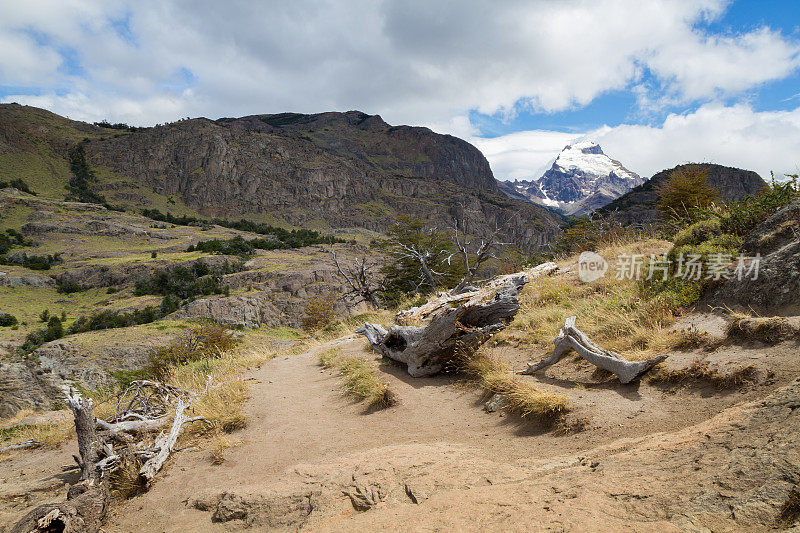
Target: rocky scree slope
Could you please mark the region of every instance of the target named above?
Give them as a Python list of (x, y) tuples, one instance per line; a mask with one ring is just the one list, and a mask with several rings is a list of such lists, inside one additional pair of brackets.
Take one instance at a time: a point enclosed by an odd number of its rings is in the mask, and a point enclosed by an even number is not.
[(551, 167), (542, 177), (535, 181), (518, 180), (504, 184), (503, 190), (516, 193), (537, 204), (554, 208), (566, 215), (582, 215), (600, 208), (635, 187), (642, 184), (645, 180), (635, 173), (627, 169), (619, 162), (604, 154), (600, 145), (590, 141), (583, 141), (566, 146), (559, 155)]
[(707, 172), (709, 185), (719, 191), (721, 200), (740, 201), (746, 197), (757, 193), (767, 184), (756, 172), (716, 164), (704, 163), (691, 163), (664, 170), (654, 175), (647, 181), (598, 210), (600, 215), (612, 215), (618, 220), (625, 224), (644, 223), (651, 223), (657, 221), (660, 215), (656, 207), (658, 199), (658, 187), (665, 184), (673, 172), (691, 167), (698, 167)]

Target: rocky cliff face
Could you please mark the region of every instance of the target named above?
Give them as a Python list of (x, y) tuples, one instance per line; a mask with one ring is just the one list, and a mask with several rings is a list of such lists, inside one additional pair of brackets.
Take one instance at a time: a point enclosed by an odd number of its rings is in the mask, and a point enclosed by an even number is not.
[(478, 226), (486, 230), (507, 220), (518, 211), (522, 218), (509, 229), (512, 237), (530, 247), (544, 245), (557, 235), (560, 220), (545, 210), (509, 200), (500, 194), (486, 159), (476, 148), (457, 138), (436, 134), (424, 128), (391, 127), (379, 117), (350, 111), (345, 113), (263, 115), (214, 121), (198, 119), (91, 142), (88, 148), (93, 165), (101, 166), (144, 183), (160, 194), (180, 197), (187, 206), (211, 216), (238, 217), (243, 213), (267, 213), (299, 226), (322, 220), (334, 227), (359, 227), (381, 231), (401, 212), (442, 222), (451, 218), (456, 205), (465, 204), (474, 210)]
[(625, 168), (621, 163), (607, 156), (598, 144), (588, 141), (566, 146), (559, 155), (549, 170), (537, 181), (518, 180), (508, 183), (508, 187), (513, 189), (531, 202), (553, 208), (567, 215), (580, 215), (592, 212), (644, 182), (641, 177)]
[(690, 166), (698, 167), (707, 173), (709, 184), (717, 190), (722, 200), (738, 201), (748, 196), (758, 193), (766, 184), (762, 178), (755, 172), (721, 165), (706, 163), (679, 165), (673, 168), (664, 170), (654, 175), (646, 182), (608, 204), (599, 210), (600, 214), (613, 216), (625, 224), (644, 223), (651, 223), (657, 221), (659, 217), (659, 213), (655, 207), (658, 200), (658, 187), (666, 183), (673, 172)]
[(56, 201), (64, 198), (64, 186), (70, 177), (67, 151), (85, 138), (88, 163), (98, 176), (91, 188), (103, 194), (109, 203), (137, 209), (154, 208), (223, 218), (266, 217), (298, 226), (351, 227), (382, 231), (401, 213), (449, 223), (459, 205), (469, 206), (478, 233), (484, 233), (514, 217), (506, 236), (530, 249), (547, 244), (559, 235), (560, 217), (539, 207), (505, 197), (499, 190), (488, 163), (479, 150), (463, 140), (418, 127), (390, 126), (378, 116), (354, 111), (343, 113), (257, 115), (216, 120), (192, 119), (132, 132), (111, 130), (69, 120), (43, 110), (15, 104), (0, 104), (0, 173), (25, 179), (34, 190)]

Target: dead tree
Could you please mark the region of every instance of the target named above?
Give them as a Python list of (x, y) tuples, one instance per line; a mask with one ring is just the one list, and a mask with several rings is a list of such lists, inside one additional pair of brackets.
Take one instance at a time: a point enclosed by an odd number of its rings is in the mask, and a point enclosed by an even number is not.
[(375, 278), (374, 272), (376, 265), (368, 265), (367, 258), (363, 256), (361, 260), (356, 258), (353, 265), (343, 267), (339, 261), (333, 246), (331, 246), (331, 254), (339, 274), (345, 281), (347, 288), (343, 296), (349, 299), (355, 304), (366, 302), (376, 309), (380, 308), (381, 304), (377, 294), (383, 288), (382, 284)]
[[(95, 430), (96, 424), (92, 411), (93, 407), (91, 399), (84, 399), (71, 390), (67, 397), (68, 404), (73, 413), (80, 457), (76, 457), (81, 471), (81, 480), (69, 488), (66, 501), (58, 504), (48, 504), (37, 507), (20, 520), (12, 529), (12, 533), (47, 532), (55, 531), (72, 532), (97, 532), (107, 512), (109, 497), (108, 483), (104, 474), (115, 457), (112, 450), (99, 439)], [(106, 458), (100, 459), (104, 453)]]
[(521, 274), (511, 278), (488, 298), (481, 301), (471, 301), (456, 307), (447, 308), (434, 316), (426, 326), (392, 326), (388, 330), (380, 325), (366, 323), (355, 331), (366, 337), (375, 351), (394, 360), (407, 364), (409, 374), (414, 377), (429, 376), (439, 372), (458, 355), (470, 354), (489, 338), (507, 326), (519, 309), (518, 294), (528, 280), (527, 276)]
[(666, 359), (668, 355), (661, 355), (645, 361), (629, 361), (619, 354), (601, 347), (596, 344), (585, 334), (575, 327), (576, 316), (572, 316), (566, 319), (564, 326), (554, 340), (555, 347), (552, 355), (535, 364), (530, 364), (526, 370), (517, 373), (522, 374), (533, 374), (556, 363), (572, 350), (589, 362), (598, 367), (615, 374), (623, 384), (629, 383), (639, 378), (657, 364)]
[[(497, 252), (510, 244), (499, 240), (499, 235), (513, 218), (509, 219), (505, 224), (496, 224), (495, 228), (488, 237), (480, 238), (470, 238), (468, 234), (469, 228), (469, 221), (468, 210), (462, 204), (463, 214), (461, 222), (455, 218), (451, 226), (453, 242), (458, 250), (457, 254), (461, 257), (464, 266), (465, 274), (458, 284), (451, 290), (451, 294), (458, 294), (474, 280), (481, 266), (487, 261), (497, 257)], [(448, 257), (448, 263), (452, 257)]]
[[(149, 380), (135, 381), (119, 395), (118, 406), (127, 406), (108, 420), (97, 420), (92, 413), (93, 405), (91, 399), (84, 399), (71, 389), (67, 396), (67, 402), (73, 413), (80, 457), (74, 456), (81, 470), (80, 481), (71, 486), (64, 503), (42, 505), (31, 511), (14, 526), (11, 533), (50, 532), (97, 532), (106, 514), (109, 498), (108, 474), (120, 466), (120, 455), (114, 452), (113, 442), (119, 442), (145, 460), (139, 474), (143, 485), (150, 483), (172, 452), (183, 426), (194, 421), (207, 421), (201, 417), (187, 417), (185, 413), (195, 396), (193, 392)], [(174, 402), (178, 402), (169, 433), (160, 433), (151, 446), (145, 445), (147, 432), (166, 425), (168, 410)]]
[(537, 277), (551, 275), (558, 270), (558, 265), (553, 262), (546, 262), (518, 273), (498, 276), (478, 288), (467, 287), (471, 290), (463, 290), (458, 293), (445, 293), (430, 299), (423, 305), (405, 310), (398, 311), (395, 317), (398, 324), (402, 325), (421, 320), (425, 320), (447, 307), (452, 307), (457, 304), (464, 304), (469, 305), (479, 303), (493, 297), (497, 290), (506, 284), (509, 280), (524, 275), (528, 281)]

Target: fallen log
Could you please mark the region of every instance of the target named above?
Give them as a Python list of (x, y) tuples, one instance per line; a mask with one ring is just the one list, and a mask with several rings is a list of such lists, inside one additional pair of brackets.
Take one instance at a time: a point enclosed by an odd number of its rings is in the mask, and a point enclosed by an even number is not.
[(13, 533), (49, 532), (56, 531), (68, 533), (86, 532), (93, 533), (98, 531), (106, 514), (109, 500), (109, 491), (107, 481), (104, 477), (104, 466), (109, 461), (100, 458), (102, 452), (108, 449), (97, 437), (95, 419), (92, 412), (93, 405), (91, 400), (82, 398), (71, 389), (67, 396), (67, 402), (74, 416), (79, 451), (80, 480), (69, 488), (66, 501), (58, 504), (48, 504), (37, 507), (20, 520), (10, 531)]
[(388, 330), (378, 324), (366, 323), (355, 331), (367, 338), (375, 351), (394, 360), (407, 364), (409, 374), (414, 377), (428, 376), (438, 373), (456, 356), (457, 349), (462, 356), (473, 352), (490, 337), (504, 328), (513, 318), (519, 309), (518, 294), (529, 279), (523, 272), (513, 277), (505, 277), (503, 285), (492, 292), (483, 292), (483, 299), (473, 298), (458, 307), (445, 308), (433, 317), (426, 326), (392, 326)]
[(40, 447), (43, 443), (41, 441), (33, 440), (28, 440), (23, 442), (15, 444), (5, 446), (0, 448), (0, 453), (8, 451), (26, 449), (31, 449)]
[(507, 284), (509, 280), (523, 276), (529, 281), (535, 277), (550, 275), (558, 269), (558, 265), (553, 262), (546, 262), (529, 269), (513, 274), (498, 276), (479, 288), (469, 286), (456, 293), (445, 293), (430, 300), (421, 306), (399, 311), (395, 317), (398, 324), (408, 324), (417, 320), (427, 319), (436, 313), (455, 304), (461, 304), (468, 305), (478, 303), (486, 300), (493, 296), (498, 290)]
[(575, 327), (576, 317), (572, 316), (566, 319), (564, 326), (554, 340), (554, 351), (550, 356), (535, 364), (531, 363), (527, 369), (517, 373), (531, 375), (560, 361), (570, 350), (574, 350), (580, 356), (597, 367), (604, 369), (616, 375), (623, 384), (629, 383), (639, 378), (657, 364), (666, 359), (668, 355), (661, 355), (645, 361), (628, 361), (620, 354), (603, 348), (594, 343), (587, 335)]

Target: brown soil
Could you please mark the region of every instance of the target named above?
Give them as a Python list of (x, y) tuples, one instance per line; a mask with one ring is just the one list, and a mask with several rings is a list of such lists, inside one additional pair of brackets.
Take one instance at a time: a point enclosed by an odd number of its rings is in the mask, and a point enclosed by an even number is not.
[[(799, 420), (800, 392), (798, 347), (793, 341), (774, 346), (726, 346), (711, 354), (702, 350), (672, 354), (669, 365), (680, 367), (700, 358), (723, 371), (741, 364), (755, 364), (759, 380), (725, 392), (703, 382), (662, 388), (647, 383), (621, 385), (614, 379), (595, 375), (591, 366), (577, 359), (565, 360), (539, 376), (521, 378), (567, 394), (574, 409), (569, 420), (588, 419), (587, 430), (560, 437), (551, 427), (498, 412), (488, 413), (481, 408), (486, 398), (448, 376), (410, 379), (400, 367), (375, 361), (382, 375), (401, 402), (388, 410), (370, 411), (341, 394), (341, 381), (333, 370), (321, 371), (316, 354), (334, 344), (345, 354), (374, 359), (361, 337), (346, 337), (293, 357), (278, 357), (253, 373), (248, 427), (230, 437), (243, 443), (227, 451), (222, 465), (212, 464), (208, 450), (179, 452), (149, 492), (114, 507), (105, 531), (225, 531), (251, 527), (257, 530), (369, 531), (374, 530), (633, 530), (638, 531), (766, 529), (772, 526), (791, 488), (800, 483)], [(9, 494), (26, 492), (23, 478), (52, 475), (69, 460), (70, 445), (61, 450), (17, 455), (0, 464), (1, 519), (21, 514), (26, 501), (7, 507)], [(531, 356), (505, 347), (493, 351), (517, 369)], [(64, 480), (57, 476), (48, 482), (62, 488)], [(33, 470), (21, 477), (17, 472), (26, 467)], [(51, 488), (47, 496), (64, 497)], [(39, 458), (22, 465), (23, 458)]]

